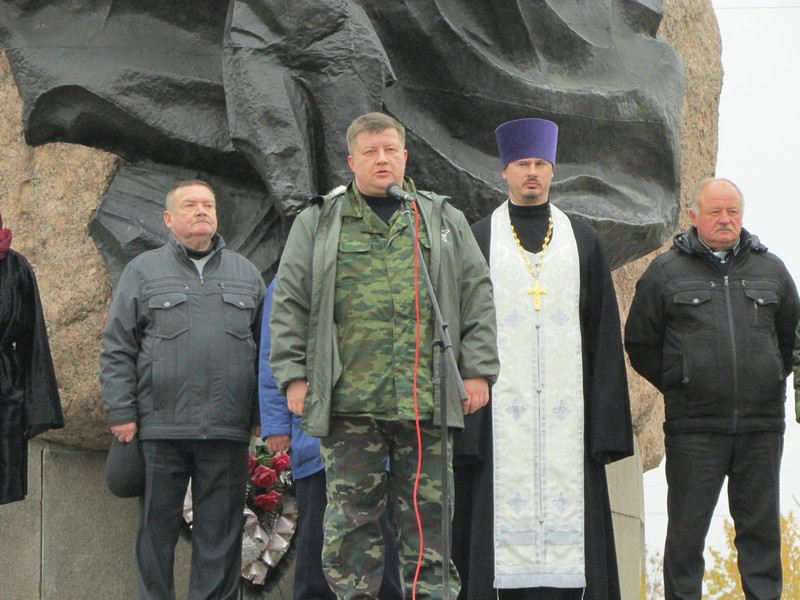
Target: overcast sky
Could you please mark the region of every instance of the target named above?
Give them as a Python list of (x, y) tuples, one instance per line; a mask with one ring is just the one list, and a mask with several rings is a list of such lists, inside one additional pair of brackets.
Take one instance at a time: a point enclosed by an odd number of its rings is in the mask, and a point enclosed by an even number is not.
[[(800, 172), (797, 142), (800, 138), (800, 118), (797, 110), (800, 87), (796, 76), (800, 71), (800, 0), (713, 0), (722, 38), (724, 76), (720, 106), (719, 151), (716, 174), (734, 181), (741, 189), (745, 198), (744, 227), (759, 236), (764, 243), (785, 262), (796, 282), (800, 282), (800, 233), (794, 211), (799, 200), (791, 179)], [(800, 424), (795, 422), (793, 394), (789, 394), (792, 401), (787, 403), (787, 430), (781, 479), (781, 510), (785, 513), (791, 509), (800, 516), (800, 509), (794, 499), (800, 500)], [(662, 551), (666, 524), (666, 487), (662, 466), (645, 474), (646, 541), (649, 549)], [(706, 545), (724, 550), (723, 519), (729, 516), (724, 488)]]

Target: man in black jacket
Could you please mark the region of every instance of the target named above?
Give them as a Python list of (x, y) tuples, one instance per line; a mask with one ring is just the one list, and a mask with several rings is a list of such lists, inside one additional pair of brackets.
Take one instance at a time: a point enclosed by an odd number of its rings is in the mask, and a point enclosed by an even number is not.
[(625, 345), (633, 368), (664, 393), (668, 525), (664, 557), (665, 594), (668, 599), (701, 598), (704, 568), (703, 549), (709, 525), (723, 482), (728, 477), (728, 500), (735, 528), (740, 573), (746, 598), (779, 599), (782, 587), (780, 546), (779, 475), (785, 425), (785, 380), (791, 368), (794, 333), (800, 311), (797, 289), (783, 263), (742, 226), (744, 198), (736, 185), (725, 179), (708, 179), (701, 182), (689, 213), (694, 226), (675, 237), (673, 248), (656, 258), (639, 280), (625, 330)]

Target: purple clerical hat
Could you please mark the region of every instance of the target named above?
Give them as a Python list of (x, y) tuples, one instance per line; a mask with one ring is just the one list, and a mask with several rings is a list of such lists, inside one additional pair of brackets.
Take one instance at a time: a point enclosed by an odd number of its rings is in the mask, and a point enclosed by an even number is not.
[(501, 162), (504, 169), (511, 161), (527, 158), (539, 158), (544, 159), (555, 165), (558, 131), (558, 126), (551, 121), (537, 118), (527, 118), (507, 122), (499, 126), (495, 131)]

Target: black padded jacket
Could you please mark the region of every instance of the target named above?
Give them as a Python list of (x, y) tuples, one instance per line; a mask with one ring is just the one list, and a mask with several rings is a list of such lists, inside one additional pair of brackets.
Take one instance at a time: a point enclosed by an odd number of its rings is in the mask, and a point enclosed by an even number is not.
[(723, 264), (701, 243), (694, 227), (676, 236), (671, 249), (654, 259), (638, 282), (625, 329), (625, 345), (633, 368), (663, 393), (665, 402), (664, 433), (785, 431), (786, 377), (791, 369), (794, 332), (800, 311), (797, 289), (784, 264), (753, 236), (743, 229), (735, 253)]

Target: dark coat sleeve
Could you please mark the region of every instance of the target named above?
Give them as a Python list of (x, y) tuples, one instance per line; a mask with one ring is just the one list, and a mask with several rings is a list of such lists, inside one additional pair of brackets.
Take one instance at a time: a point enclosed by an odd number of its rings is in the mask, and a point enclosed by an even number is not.
[(636, 289), (625, 326), (625, 348), (633, 369), (663, 393), (661, 382), (665, 328), (665, 321), (663, 297), (663, 279), (659, 260), (654, 260), (648, 267), (636, 284)]
[(600, 240), (593, 228), (578, 220), (571, 218), (579, 253), (581, 275), (580, 310), (583, 351), (584, 397), (586, 414), (587, 448), (590, 457), (602, 465), (633, 455), (633, 432), (618, 305), (613, 281)]
[[(487, 459), (486, 451), (491, 435), (491, 400), (486, 406), (472, 413), (464, 415), (464, 429), (454, 433), (454, 465), (468, 465), (479, 461), (483, 461)], [(491, 222), (491, 214), (489, 216), (474, 224), (471, 228), (480, 249), (488, 265), (489, 257)]]
[(25, 259), (20, 264), (26, 284), (28, 300), (32, 305), (32, 325), (17, 342), (17, 349), (25, 361), (24, 426), (25, 439), (29, 439), (50, 429), (65, 427), (54, 367), (51, 354), (42, 306), (34, 273)]
[(795, 399), (795, 414), (797, 422), (800, 423), (800, 322), (799, 322), (796, 329), (795, 338), (795, 344), (793, 354), (793, 369), (794, 377)]
[(784, 267), (785, 275), (780, 305), (775, 318), (778, 345), (784, 364), (786, 376), (792, 373), (793, 354), (795, 343), (795, 332), (800, 314), (800, 303), (796, 286), (790, 274)]

